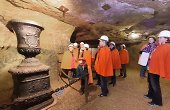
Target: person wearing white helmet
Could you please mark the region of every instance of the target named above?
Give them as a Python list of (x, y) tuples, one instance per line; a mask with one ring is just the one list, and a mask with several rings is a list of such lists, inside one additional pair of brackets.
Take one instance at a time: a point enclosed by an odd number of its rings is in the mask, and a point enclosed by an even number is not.
[[(101, 81), (100, 76), (97, 72), (96, 70), (96, 77), (97, 81), (95, 85), (99, 87), (101, 87)], [(97, 49), (94, 60), (94, 62), (96, 62), (97, 55), (100, 49), (100, 46), (98, 44)], [(97, 63), (95, 63), (95, 64), (96, 64)]]
[(72, 52), (73, 52), (73, 48), (74, 50), (73, 45), (74, 44), (69, 44), (68, 47), (69, 51)]
[(110, 42), (109, 45), (111, 52), (112, 57), (113, 69), (113, 74), (114, 74), (111, 78), (111, 82), (108, 84), (113, 84), (114, 87), (116, 84), (116, 69), (120, 69), (121, 68), (121, 64), (119, 52), (116, 48), (116, 44), (114, 42)]
[(78, 43), (74, 42), (76, 43), (73, 43), (73, 47), (76, 48), (78, 48)]
[(127, 77), (126, 68), (126, 66), (129, 62), (129, 54), (127, 50), (126, 51), (126, 47), (125, 44), (123, 44), (119, 47), (121, 48), (119, 52), (120, 56), (121, 64), (122, 69), (121, 67), (120, 71), (120, 75), (118, 76), (125, 78)]
[(91, 62), (92, 56), (92, 54), (90, 50), (89, 49), (89, 44), (84, 44), (85, 49), (84, 50), (84, 54), (83, 58), (85, 59), (88, 66), (89, 79), (89, 83), (90, 85), (93, 84), (93, 79), (92, 70), (91, 65), (92, 67), (92, 60)]
[(107, 83), (108, 82), (107, 79), (108, 77), (113, 76), (113, 69), (112, 62), (111, 53), (109, 47), (108, 48), (107, 44), (109, 40), (107, 36), (104, 35), (100, 37), (99, 42), (99, 46), (100, 48), (96, 57), (95, 64), (95, 68), (96, 72), (100, 75), (101, 81), (101, 94), (99, 94), (100, 97), (107, 96), (109, 92), (108, 90)]
[[(144, 44), (140, 50), (140, 55), (139, 59), (138, 64), (141, 65), (140, 73), (140, 77), (143, 78), (147, 77), (146, 76), (145, 74), (147, 70), (147, 65), (149, 60), (149, 56), (150, 56), (152, 52), (156, 47), (157, 45), (156, 44), (156, 40), (155, 36), (151, 35), (148, 37), (148, 43), (145, 44), (145, 46)], [(148, 56), (148, 57), (146, 56), (147, 54)], [(144, 62), (146, 63), (143, 63)]]
[[(79, 56), (79, 52), (78, 43), (73, 43), (74, 50), (73, 51), (75, 58), (75, 63), (76, 69), (77, 67), (79, 63), (78, 64)], [(74, 76), (75, 76), (75, 75), (74, 74)]]
[(84, 45), (84, 42), (80, 42), (80, 45)]
[(63, 69), (63, 71), (67, 73), (69, 77), (72, 77), (72, 72), (74, 75), (76, 71), (75, 68), (76, 68), (75, 65), (75, 59), (73, 51), (73, 44), (69, 44), (71, 45), (68, 45), (68, 50), (64, 52), (62, 59), (61, 65), (61, 69)]
[(88, 44), (84, 44), (84, 47), (87, 49), (89, 49), (89, 45)]
[(106, 35), (102, 35), (99, 40), (100, 40), (108, 42), (109, 40), (109, 39)]
[(112, 41), (109, 43), (109, 47), (111, 44), (114, 48), (116, 46), (115, 42)]
[(151, 86), (153, 90), (153, 92), (152, 101), (150, 102), (149, 103), (150, 106), (162, 106), (162, 95), (160, 86), (160, 82), (159, 81), (160, 77), (170, 80), (170, 67), (169, 69), (170, 61), (170, 43), (169, 45), (168, 41), (170, 38), (170, 31), (168, 30), (165, 30), (161, 31), (158, 35), (158, 40), (159, 44), (155, 49), (152, 54), (151, 57), (149, 64), (149, 70), (150, 76)]
[(84, 43), (85, 42), (80, 42), (80, 47), (79, 54), (79, 58), (83, 57), (84, 53), (84, 48), (85, 50)]
[(84, 42), (80, 42), (80, 50), (84, 50)]
[(166, 30), (161, 31), (158, 36), (159, 41), (158, 39), (159, 43), (159, 44), (163, 44), (167, 43), (170, 37), (170, 31)]
[[(147, 77), (146, 76), (145, 73), (148, 69), (148, 65), (150, 60), (150, 57), (152, 53), (157, 46), (157, 44), (156, 39), (154, 35), (150, 35), (148, 38), (148, 43), (147, 43), (141, 48), (139, 53), (141, 54), (139, 58), (138, 64), (141, 65), (140, 73), (140, 77), (143, 78)], [(144, 98), (151, 99), (153, 95), (153, 90), (151, 84), (150, 78), (150, 74), (148, 71), (147, 79), (148, 87), (148, 91), (146, 95), (144, 95)]]

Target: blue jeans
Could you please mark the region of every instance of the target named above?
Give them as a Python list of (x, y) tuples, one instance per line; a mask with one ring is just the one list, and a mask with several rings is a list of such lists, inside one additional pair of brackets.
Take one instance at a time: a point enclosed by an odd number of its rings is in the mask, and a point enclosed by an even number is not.
[(147, 69), (147, 66), (141, 66), (140, 75), (141, 77), (145, 77), (146, 76), (145, 73)]

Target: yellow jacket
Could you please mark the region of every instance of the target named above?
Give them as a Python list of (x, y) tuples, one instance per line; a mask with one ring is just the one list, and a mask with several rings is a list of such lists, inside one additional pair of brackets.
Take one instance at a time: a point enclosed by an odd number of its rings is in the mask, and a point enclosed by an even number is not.
[(69, 51), (65, 51), (62, 58), (61, 67), (63, 69), (71, 69), (71, 65), (72, 57), (72, 53)]

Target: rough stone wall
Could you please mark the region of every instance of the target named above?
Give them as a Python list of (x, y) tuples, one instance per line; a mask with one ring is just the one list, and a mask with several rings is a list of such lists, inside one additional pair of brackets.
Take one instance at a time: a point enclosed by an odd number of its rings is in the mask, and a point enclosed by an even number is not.
[(11, 76), (8, 72), (9, 68), (13, 67), (18, 65), (24, 57), (18, 53), (16, 48), (17, 44), (16, 35), (12, 33), (7, 29), (5, 25), (9, 20), (14, 19), (32, 20), (42, 24), (45, 29), (41, 34), (40, 41), (40, 45), (42, 49), (41, 54), (36, 56), (39, 60), (45, 64), (50, 66), (51, 84), (53, 89), (59, 86), (58, 69), (58, 61), (59, 63), (61, 57), (61, 53), (63, 53), (70, 41), (70, 37), (73, 31), (74, 31), (74, 27), (68, 24), (62, 22), (52, 17), (45, 14), (30, 10), (21, 8), (16, 6), (9, 3), (9, 0), (1, 0), (0, 3), (0, 103), (3, 102), (9, 101), (12, 91), (13, 84)]
[[(58, 76), (58, 66), (59, 68), (58, 61), (59, 63), (62, 56), (62, 53), (67, 49), (67, 45), (69, 44), (70, 37), (75, 27), (71, 25), (61, 22), (61, 20), (58, 15), (60, 13), (53, 12), (53, 10), (48, 7), (44, 6), (45, 8), (41, 7), (40, 3), (44, 0), (1, 0), (0, 3), (0, 103), (9, 102), (12, 94), (13, 84), (11, 76), (8, 72), (9, 68), (11, 68), (18, 65), (24, 57), (18, 53), (16, 48), (17, 44), (16, 35), (10, 32), (9, 31), (5, 26), (8, 21), (12, 19), (22, 19), (33, 20), (41, 24), (42, 24), (45, 29), (46, 30), (42, 31), (40, 39), (40, 43), (42, 50), (40, 55), (37, 55), (37, 58), (42, 62), (51, 67), (50, 69), (51, 81), (51, 85), (53, 89), (63, 84), (60, 80)], [(70, 89), (67, 89), (66, 93), (70, 93), (65, 95), (66, 99), (67, 99), (67, 95), (70, 99), (71, 100), (64, 100), (66, 101), (66, 105), (68, 105), (66, 108), (74, 109), (80, 107), (84, 102), (79, 100), (79, 98), (83, 98), (81, 96), (77, 97), (77, 92), (73, 93), (73, 96)], [(136, 54), (134, 54), (134, 49), (139, 50), (135, 46), (129, 49), (130, 55), (130, 57), (135, 58), (136, 58)], [(79, 103), (75, 103), (73, 102), (70, 106), (70, 103), (72, 99), (73, 99)], [(131, 58), (131, 63), (133, 63), (129, 65), (133, 65), (134, 60), (132, 59)], [(64, 102), (63, 107), (65, 107), (65, 103)], [(29, 4), (29, 2), (30, 1), (33, 3)], [(37, 5), (38, 3), (36, 2), (41, 2)], [(35, 8), (33, 9), (31, 11), (31, 8)], [(48, 11), (45, 9), (49, 9)], [(23, 2), (26, 1), (28, 2)]]
[(129, 58), (130, 56), (128, 67), (133, 68), (140, 68), (140, 65), (138, 64), (139, 56), (140, 56), (139, 52), (142, 46), (148, 42), (145, 41), (141, 43), (139, 43), (139, 44), (128, 47), (127, 49), (129, 53)]

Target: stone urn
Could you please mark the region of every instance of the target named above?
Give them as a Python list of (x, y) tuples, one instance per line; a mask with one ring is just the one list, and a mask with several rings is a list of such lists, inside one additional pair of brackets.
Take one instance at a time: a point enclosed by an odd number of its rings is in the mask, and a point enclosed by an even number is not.
[(19, 53), (25, 56), (25, 59), (22, 60), (21, 64), (16, 67), (10, 69), (9, 72), (12, 76), (14, 85), (13, 94), (13, 101), (19, 104), (17, 104), (11, 108), (14, 110), (37, 110), (42, 108), (52, 103), (53, 99), (51, 95), (52, 94), (52, 90), (50, 86), (49, 71), (49, 66), (47, 66), (43, 64), (37, 59), (34, 57), (40, 53), (40, 34), (44, 28), (39, 24), (33, 21), (25, 20), (12, 20), (7, 23), (7, 27), (10, 31), (15, 33), (17, 38), (17, 49)]

